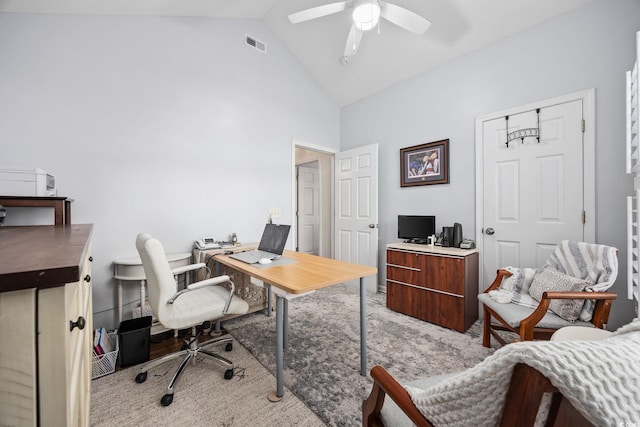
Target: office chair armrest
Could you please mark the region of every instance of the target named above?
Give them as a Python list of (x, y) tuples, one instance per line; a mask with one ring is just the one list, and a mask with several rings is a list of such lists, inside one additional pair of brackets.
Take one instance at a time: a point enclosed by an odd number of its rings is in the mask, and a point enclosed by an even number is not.
[(182, 274), (191, 271), (202, 269), (206, 269), (206, 272), (205, 279), (209, 279), (211, 272), (210, 268), (204, 263), (198, 263), (194, 264), (191, 264), (174, 268), (172, 271), (173, 274), (176, 275)]
[(380, 366), (375, 366), (369, 371), (374, 382), (370, 395), (362, 404), (362, 426), (382, 426), (380, 418), (380, 414), (384, 401), (386, 395), (389, 395), (402, 411), (418, 426), (432, 427), (432, 424), (426, 419), (415, 405), (406, 389), (391, 376), (385, 369)]
[(187, 288), (179, 291), (170, 298), (167, 302), (167, 304), (172, 304), (182, 295), (186, 293), (194, 291), (206, 287), (211, 286), (215, 286), (219, 285), (223, 283), (229, 283), (231, 286), (229, 297), (226, 302), (224, 308), (223, 313), (226, 313), (228, 309), (233, 295), (235, 291), (235, 286), (234, 284), (227, 275), (216, 276), (216, 277), (204, 280), (187, 285)]
[(512, 273), (506, 270), (502, 269), (498, 269), (496, 277), (493, 282), (483, 293), (487, 293), (498, 288), (502, 282), (503, 279), (512, 275)]

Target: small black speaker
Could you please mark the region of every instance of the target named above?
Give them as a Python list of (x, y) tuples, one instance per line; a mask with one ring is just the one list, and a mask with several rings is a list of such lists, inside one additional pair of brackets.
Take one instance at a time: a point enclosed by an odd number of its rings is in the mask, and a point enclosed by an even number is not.
[(442, 247), (449, 247), (453, 246), (453, 227), (443, 227), (442, 236), (443, 237), (442, 242)]
[(458, 223), (454, 223), (453, 232), (453, 241), (452, 246), (458, 248), (459, 248), (463, 238), (462, 226)]

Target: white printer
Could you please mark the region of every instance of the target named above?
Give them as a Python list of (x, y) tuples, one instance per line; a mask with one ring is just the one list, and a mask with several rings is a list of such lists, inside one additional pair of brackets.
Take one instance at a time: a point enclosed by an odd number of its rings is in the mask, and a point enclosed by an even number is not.
[(51, 197), (57, 196), (55, 177), (51, 174), (39, 168), (27, 169), (23, 169), (0, 167), (0, 195), (5, 196)]

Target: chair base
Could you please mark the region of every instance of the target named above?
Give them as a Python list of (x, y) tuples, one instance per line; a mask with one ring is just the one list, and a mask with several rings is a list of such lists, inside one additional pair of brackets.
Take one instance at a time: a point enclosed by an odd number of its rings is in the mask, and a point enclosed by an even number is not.
[[(532, 328), (531, 336), (527, 336), (525, 331), (511, 327), (496, 313), (484, 305), (484, 320), (482, 345), (487, 348), (491, 348), (491, 335), (499, 343), (503, 346), (508, 344), (498, 332), (501, 331), (511, 332), (519, 337), (519, 339), (514, 341), (547, 340), (552, 336), (556, 329), (542, 328)], [(502, 324), (497, 324), (490, 321), (492, 317)]]
[(201, 344), (198, 343), (198, 337), (201, 335), (196, 333), (196, 328), (192, 327), (192, 337), (188, 342), (188, 348), (164, 356), (146, 363), (141, 366), (138, 374), (134, 380), (138, 383), (143, 383), (147, 378), (147, 372), (151, 369), (170, 361), (183, 357), (185, 358), (180, 364), (167, 386), (166, 393), (161, 400), (162, 406), (167, 406), (171, 404), (173, 400), (174, 388), (190, 361), (195, 364), (195, 357), (199, 354), (205, 355), (219, 363), (226, 368), (224, 378), (228, 380), (232, 378), (234, 365), (231, 361), (217, 354), (207, 350), (205, 348), (211, 346), (224, 344), (226, 351), (232, 351), (232, 338), (228, 336), (224, 336), (218, 337)]

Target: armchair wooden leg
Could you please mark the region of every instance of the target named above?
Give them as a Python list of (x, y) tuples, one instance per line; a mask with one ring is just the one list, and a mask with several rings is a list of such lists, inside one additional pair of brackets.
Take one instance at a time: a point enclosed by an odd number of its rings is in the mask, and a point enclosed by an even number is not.
[(491, 319), (491, 315), (486, 307), (487, 306), (483, 306), (484, 312), (484, 317), (483, 334), (482, 345), (485, 347), (490, 348), (491, 346), (491, 341), (490, 343), (491, 335), (490, 331)]

